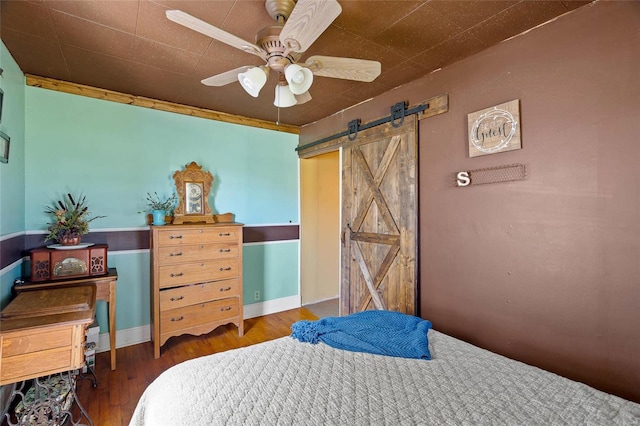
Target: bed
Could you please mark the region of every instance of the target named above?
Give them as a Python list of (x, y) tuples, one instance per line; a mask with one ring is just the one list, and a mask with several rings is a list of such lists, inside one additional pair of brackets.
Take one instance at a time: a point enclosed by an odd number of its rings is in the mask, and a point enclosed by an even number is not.
[(429, 328), (427, 335), (430, 360), (383, 355), (339, 349), (320, 341), (314, 344), (288, 337), (186, 361), (163, 372), (144, 392), (136, 407), (130, 426), (191, 425), (406, 425), (427, 424), (468, 425), (640, 425), (640, 405), (551, 373), (493, 353)]

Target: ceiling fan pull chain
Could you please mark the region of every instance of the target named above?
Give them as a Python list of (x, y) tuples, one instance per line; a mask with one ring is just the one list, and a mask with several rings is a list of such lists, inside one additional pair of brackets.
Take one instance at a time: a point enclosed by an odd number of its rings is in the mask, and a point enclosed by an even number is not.
[[(403, 101), (395, 104), (391, 107), (391, 125), (395, 128), (400, 127), (403, 123), (405, 117), (406, 103), (407, 102)], [(399, 118), (399, 120), (396, 124), (396, 122)]]
[(360, 119), (354, 119), (348, 123), (348, 140), (352, 141), (356, 139), (360, 123)]

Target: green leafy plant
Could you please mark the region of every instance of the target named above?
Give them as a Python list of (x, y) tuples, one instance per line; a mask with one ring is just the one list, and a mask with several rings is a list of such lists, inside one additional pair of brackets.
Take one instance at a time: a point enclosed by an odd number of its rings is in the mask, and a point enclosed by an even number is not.
[(163, 199), (155, 192), (153, 194), (147, 193), (146, 199), (149, 210), (164, 210), (166, 211), (173, 210), (177, 198), (175, 193), (170, 196), (170, 197)]
[(79, 237), (89, 232), (89, 223), (99, 218), (103, 218), (107, 216), (97, 216), (89, 217), (90, 213), (86, 204), (86, 196), (81, 195), (75, 198), (68, 192), (67, 197), (54, 203), (52, 207), (48, 207), (44, 212), (54, 215), (55, 221), (48, 224), (48, 234), (44, 241), (55, 240), (59, 241), (64, 238), (75, 237)]

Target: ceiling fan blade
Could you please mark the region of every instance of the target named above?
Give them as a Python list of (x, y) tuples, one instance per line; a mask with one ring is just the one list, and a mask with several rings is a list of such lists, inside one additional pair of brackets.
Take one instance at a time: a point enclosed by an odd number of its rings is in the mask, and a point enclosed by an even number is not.
[(193, 16), (179, 10), (167, 10), (166, 15), (168, 19), (181, 25), (234, 47), (244, 51), (258, 56), (266, 61), (266, 52), (255, 44), (251, 43), (199, 19)]
[(282, 43), (289, 51), (300, 52), (306, 51), (311, 45), (337, 17), (341, 13), (342, 9), (337, 0), (298, 0), (294, 8), (281, 31), (279, 38)]
[(367, 82), (371, 82), (381, 74), (381, 66), (380, 62), (360, 59), (323, 56), (313, 56), (306, 59), (305, 66), (312, 70), (313, 74), (318, 76), (336, 78)]
[(234, 82), (238, 82), (238, 74), (245, 72), (252, 66), (243, 66), (214, 76), (202, 80), (201, 83), (210, 86), (223, 86)]
[(307, 102), (311, 100), (312, 98), (309, 92), (307, 91), (299, 95), (294, 95), (297, 101), (297, 104), (295, 105), (299, 105)]

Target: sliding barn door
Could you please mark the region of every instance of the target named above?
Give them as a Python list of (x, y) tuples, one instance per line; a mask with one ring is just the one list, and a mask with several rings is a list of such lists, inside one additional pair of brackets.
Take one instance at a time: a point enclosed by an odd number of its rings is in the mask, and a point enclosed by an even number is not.
[(343, 185), (341, 276), (341, 315), (375, 309), (385, 309), (415, 315), (417, 295), (417, 148), (415, 115), (406, 116), (401, 127), (394, 128), (390, 123), (378, 126), (358, 133), (356, 140), (344, 146), (342, 167)]

